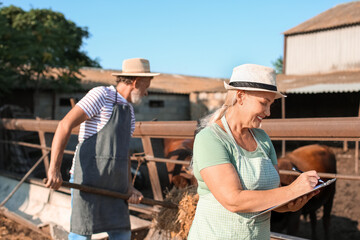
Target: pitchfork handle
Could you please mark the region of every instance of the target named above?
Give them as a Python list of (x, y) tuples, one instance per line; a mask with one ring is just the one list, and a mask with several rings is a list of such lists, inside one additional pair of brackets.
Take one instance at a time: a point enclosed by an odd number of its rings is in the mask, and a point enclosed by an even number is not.
[[(128, 200), (130, 196), (129, 194), (124, 194), (117, 192), (98, 188), (79, 184), (67, 182), (68, 181), (63, 181), (62, 184), (63, 187), (77, 189), (84, 192), (95, 194), (97, 194), (110, 197), (119, 198), (124, 200)], [(179, 207), (176, 204), (169, 202), (160, 201), (147, 198), (142, 198), (141, 203), (149, 205), (158, 205), (169, 208), (175, 208)], [(42, 183), (46, 184), (48, 178), (44, 178)]]

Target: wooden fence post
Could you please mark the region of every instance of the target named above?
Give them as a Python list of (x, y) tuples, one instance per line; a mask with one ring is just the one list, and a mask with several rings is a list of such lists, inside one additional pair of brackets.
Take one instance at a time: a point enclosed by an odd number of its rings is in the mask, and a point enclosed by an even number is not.
[[(49, 158), (47, 154), (49, 152), (44, 148), (48, 147), (46, 145), (45, 132), (41, 130), (38, 130), (38, 133), (41, 147), (43, 147), (42, 150), (42, 154), (45, 155), (46, 155), (43, 161), (44, 161), (44, 165), (46, 174), (47, 177), (49, 166)], [(36, 119), (37, 121), (41, 120), (38, 116)]]
[(282, 142), (282, 148), (281, 146), (282, 152), (281, 158), (282, 156), (283, 158), (286, 154), (286, 144), (285, 140), (280, 141)]
[[(281, 118), (284, 119), (286, 118), (285, 101), (285, 98), (283, 98), (285, 97), (281, 98)], [(280, 141), (282, 142), (282, 153), (281, 157), (284, 157), (286, 153), (286, 141), (284, 140)]]
[(359, 168), (359, 141), (357, 141), (359, 140), (355, 141), (355, 173), (358, 174)]
[(70, 98), (71, 109), (72, 108), (76, 105), (76, 103), (74, 98)]
[[(162, 201), (163, 197), (157, 169), (156, 164), (156, 162), (152, 161), (146, 161), (149, 173), (150, 180), (154, 197), (155, 200), (158, 200)], [(145, 155), (145, 159), (146, 157), (147, 156), (154, 157), (153, 151), (151, 143), (151, 140), (149, 136), (142, 136), (141, 138), (142, 140), (142, 144), (144, 149)]]
[(343, 152), (347, 152), (348, 150), (348, 142), (346, 139), (343, 143)]

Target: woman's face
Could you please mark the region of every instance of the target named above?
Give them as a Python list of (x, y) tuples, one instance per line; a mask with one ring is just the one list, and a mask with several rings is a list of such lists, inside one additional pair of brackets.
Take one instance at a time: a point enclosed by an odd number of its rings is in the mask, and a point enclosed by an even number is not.
[(239, 107), (240, 113), (242, 117), (241, 118), (243, 121), (244, 127), (257, 128), (261, 127), (262, 120), (266, 117), (270, 117), (270, 108), (275, 99), (276, 94), (271, 92), (251, 91), (237, 91), (237, 104)]

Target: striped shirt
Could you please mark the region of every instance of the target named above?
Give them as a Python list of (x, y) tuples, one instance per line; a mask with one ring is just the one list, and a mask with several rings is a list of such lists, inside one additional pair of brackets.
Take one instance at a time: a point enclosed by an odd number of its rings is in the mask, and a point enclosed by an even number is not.
[[(101, 87), (96, 87), (90, 90), (77, 104), (86, 114), (90, 118), (82, 123), (81, 122), (78, 138), (79, 143), (83, 142), (86, 139), (100, 131), (105, 125), (111, 117), (116, 95), (115, 94), (117, 93), (117, 104), (126, 104), (130, 106), (131, 116), (131, 135), (133, 134), (135, 127), (135, 119), (134, 110), (131, 104), (129, 104), (125, 98), (119, 94), (116, 90), (114, 86), (99, 86)], [(74, 171), (75, 159), (74, 157), (72, 167), (70, 171), (72, 175)]]
[(112, 115), (113, 105), (115, 101), (115, 93), (117, 93), (117, 103), (122, 104), (126, 104), (130, 106), (131, 114), (131, 135), (135, 128), (135, 120), (134, 111), (132, 105), (127, 102), (128, 101), (117, 92), (114, 86), (105, 87), (103, 86), (100, 87), (96, 87), (89, 91), (77, 104), (87, 115), (90, 118), (84, 122), (80, 125), (80, 129), (78, 137), (79, 142), (83, 142), (87, 138), (100, 131), (108, 121)]

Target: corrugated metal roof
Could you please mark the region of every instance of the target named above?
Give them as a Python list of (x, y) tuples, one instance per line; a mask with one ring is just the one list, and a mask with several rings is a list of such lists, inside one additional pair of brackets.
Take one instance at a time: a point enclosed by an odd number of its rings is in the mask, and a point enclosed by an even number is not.
[(290, 89), (286, 91), (286, 94), (308, 94), (327, 93), (332, 93), (353, 92), (359, 92), (360, 90), (360, 83), (350, 83), (328, 84), (324, 83), (326, 84), (318, 84), (306, 86), (298, 88)]
[[(221, 92), (225, 91), (223, 83), (225, 79), (215, 78), (198, 77), (182, 75), (174, 74), (160, 74), (159, 76), (155, 76), (150, 85), (149, 92), (164, 93), (187, 94), (194, 92)], [(122, 71), (116, 70), (108, 70), (96, 68), (82, 68), (80, 71), (83, 76), (80, 76), (81, 82), (84, 86), (89, 88), (94, 86), (107, 84), (110, 85), (115, 85), (115, 77), (110, 74)]]
[(301, 33), (311, 32), (349, 25), (360, 24), (360, 4), (359, 0), (354, 2), (351, 2), (338, 5), (296, 26), (284, 32), (284, 35), (289, 35)]
[(353, 71), (347, 71), (335, 72), (324, 74), (302, 75), (287, 75), (281, 74), (277, 75), (277, 83), (279, 91), (283, 92), (287, 92), (292, 89), (302, 88), (307, 86), (311, 86), (321, 84), (360, 84), (360, 71), (355, 70)]

